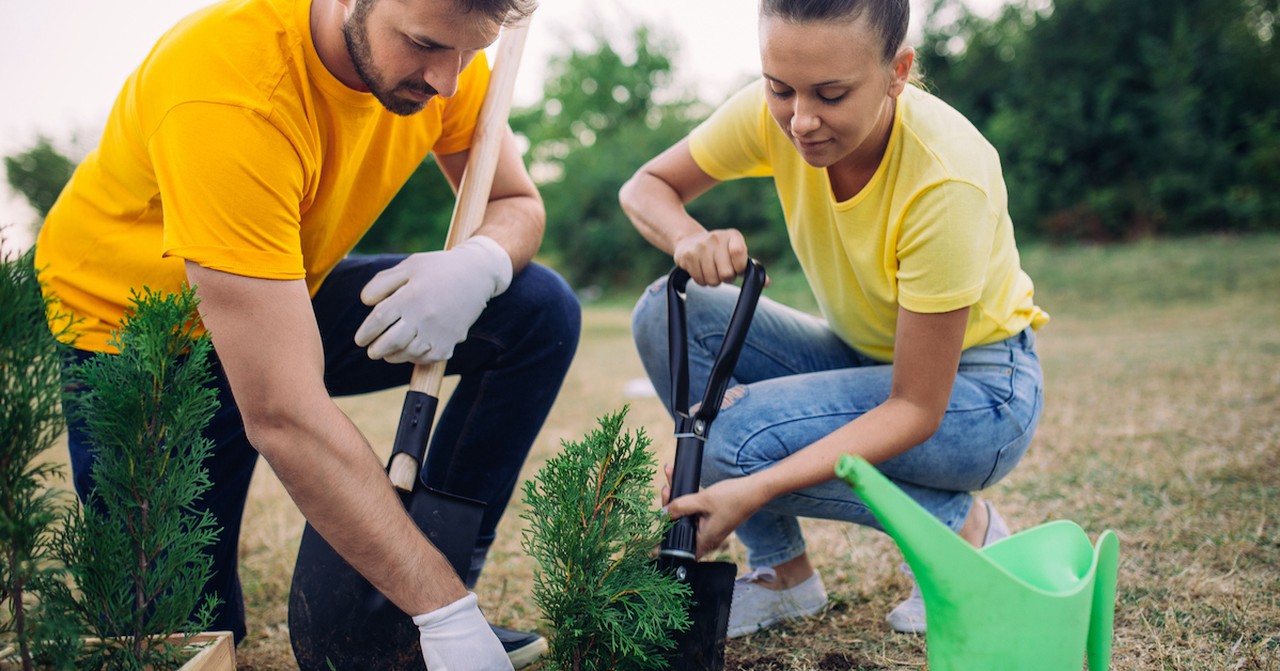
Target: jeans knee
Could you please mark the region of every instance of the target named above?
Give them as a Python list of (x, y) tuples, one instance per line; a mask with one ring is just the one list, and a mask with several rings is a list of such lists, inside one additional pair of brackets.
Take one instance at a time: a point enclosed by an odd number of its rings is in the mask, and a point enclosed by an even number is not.
[(741, 477), (746, 475), (740, 462), (740, 435), (733, 425), (732, 416), (728, 422), (723, 421), (726, 416), (722, 415), (709, 430), (709, 435), (704, 447), (701, 475), (701, 485), (705, 487), (720, 481)]
[(667, 277), (663, 276), (649, 285), (637, 301), (632, 314), (632, 334), (640, 356), (643, 361), (665, 360), (668, 346), (666, 290)]
[(744, 474), (736, 465), (728, 445), (713, 438), (707, 442), (704, 454), (700, 476), (700, 486), (704, 488), (721, 481), (740, 477)]

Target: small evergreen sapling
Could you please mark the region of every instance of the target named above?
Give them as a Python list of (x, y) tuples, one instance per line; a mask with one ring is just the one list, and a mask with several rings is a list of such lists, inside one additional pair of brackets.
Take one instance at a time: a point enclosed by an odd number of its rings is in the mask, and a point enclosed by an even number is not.
[[(211, 345), (206, 334), (196, 335), (196, 297), (189, 287), (180, 293), (161, 295), (148, 289), (133, 296), (134, 309), (111, 340), (119, 355), (98, 354), (72, 369), (72, 382), (82, 387), (70, 404), (73, 420), (81, 421), (96, 457), (92, 470), (95, 485), (79, 515), (70, 518), (60, 539), (60, 552), (81, 593), (70, 606), (86, 630), (107, 641), (90, 646), (85, 666), (110, 669), (174, 668), (182, 663), (186, 640), (208, 627), (217, 604), (212, 596), (201, 601), (200, 593), (211, 574), (212, 560), (204, 549), (215, 541), (218, 531), (211, 513), (194, 511), (193, 504), (211, 486), (203, 463), (213, 446), (202, 434), (217, 407), (216, 391), (209, 386)], [(181, 634), (176, 641), (165, 640), (170, 634)]]
[(667, 668), (664, 652), (675, 646), (671, 633), (688, 629), (688, 587), (657, 568), (651, 556), (668, 525), (653, 505), (652, 484), (656, 466), (646, 448), (651, 444), (641, 429), (634, 437), (621, 431), (627, 408), (598, 420), (599, 427), (579, 442), (563, 443), (563, 452), (547, 462), (534, 479), (524, 482), (527, 526), (522, 547), (537, 561), (532, 597), (552, 627), (548, 654), (549, 668), (564, 671), (632, 671)]
[(48, 485), (62, 476), (58, 466), (37, 459), (61, 434), (64, 424), (60, 401), (62, 390), (60, 367), (64, 349), (50, 332), (45, 314), (52, 306), (42, 295), (30, 251), (14, 257), (5, 252), (0, 239), (0, 599), (5, 617), (0, 619), (0, 632), (12, 635), (23, 670), (31, 671), (35, 660), (50, 652), (61, 653), (75, 643), (70, 631), (57, 631), (59, 621), (42, 603), (46, 594), (63, 586), (61, 566), (53, 560), (53, 542), (57, 525), (70, 505), (61, 491)]

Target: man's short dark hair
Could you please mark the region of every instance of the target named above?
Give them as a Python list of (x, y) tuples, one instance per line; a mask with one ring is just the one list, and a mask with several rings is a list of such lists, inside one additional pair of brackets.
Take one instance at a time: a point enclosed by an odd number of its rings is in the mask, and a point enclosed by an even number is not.
[(459, 8), (466, 13), (478, 13), (499, 22), (504, 26), (510, 26), (518, 23), (531, 15), (538, 6), (537, 0), (455, 0)]
[[(531, 15), (538, 8), (538, 0), (452, 0), (460, 11), (465, 14), (475, 13), (499, 23), (505, 27), (509, 27), (518, 23)], [(377, 0), (356, 0), (356, 12), (362, 11), (367, 12)]]

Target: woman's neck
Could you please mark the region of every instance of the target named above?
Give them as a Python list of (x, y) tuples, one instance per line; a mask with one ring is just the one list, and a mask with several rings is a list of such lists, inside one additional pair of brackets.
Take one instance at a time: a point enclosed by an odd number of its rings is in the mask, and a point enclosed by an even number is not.
[(837, 201), (845, 201), (857, 194), (869, 183), (881, 164), (891, 139), (896, 109), (896, 98), (890, 98), (883, 108), (875, 129), (860, 146), (844, 158), (827, 168), (833, 194)]

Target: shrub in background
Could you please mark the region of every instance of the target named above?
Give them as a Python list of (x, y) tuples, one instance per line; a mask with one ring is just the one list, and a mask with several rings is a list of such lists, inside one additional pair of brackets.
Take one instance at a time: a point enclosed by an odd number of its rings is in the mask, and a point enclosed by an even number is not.
[(1275, 39), (1278, 12), (1275, 3), (1252, 0), (1181, 0), (1165, 3), (1112, 0), (1011, 0), (989, 18), (976, 15), (962, 0), (929, 0), (918, 55), (929, 85), (980, 129), (1001, 154), (1012, 217), (1021, 239), (1037, 237), (1058, 241), (1087, 240), (1102, 241), (1211, 232), (1276, 231), (1280, 226), (1280, 150), (1280, 40)]
[(622, 433), (627, 408), (598, 420), (599, 428), (575, 443), (563, 442), (563, 451), (544, 465), (535, 478), (524, 483), (527, 525), (521, 545), (537, 562), (532, 596), (552, 628), (548, 656), (548, 668), (566, 671), (625, 671), (667, 668), (663, 654), (674, 646), (671, 633), (688, 629), (689, 588), (658, 568), (651, 555), (669, 524), (653, 506), (652, 483), (656, 468), (647, 448), (651, 443), (642, 431)]

